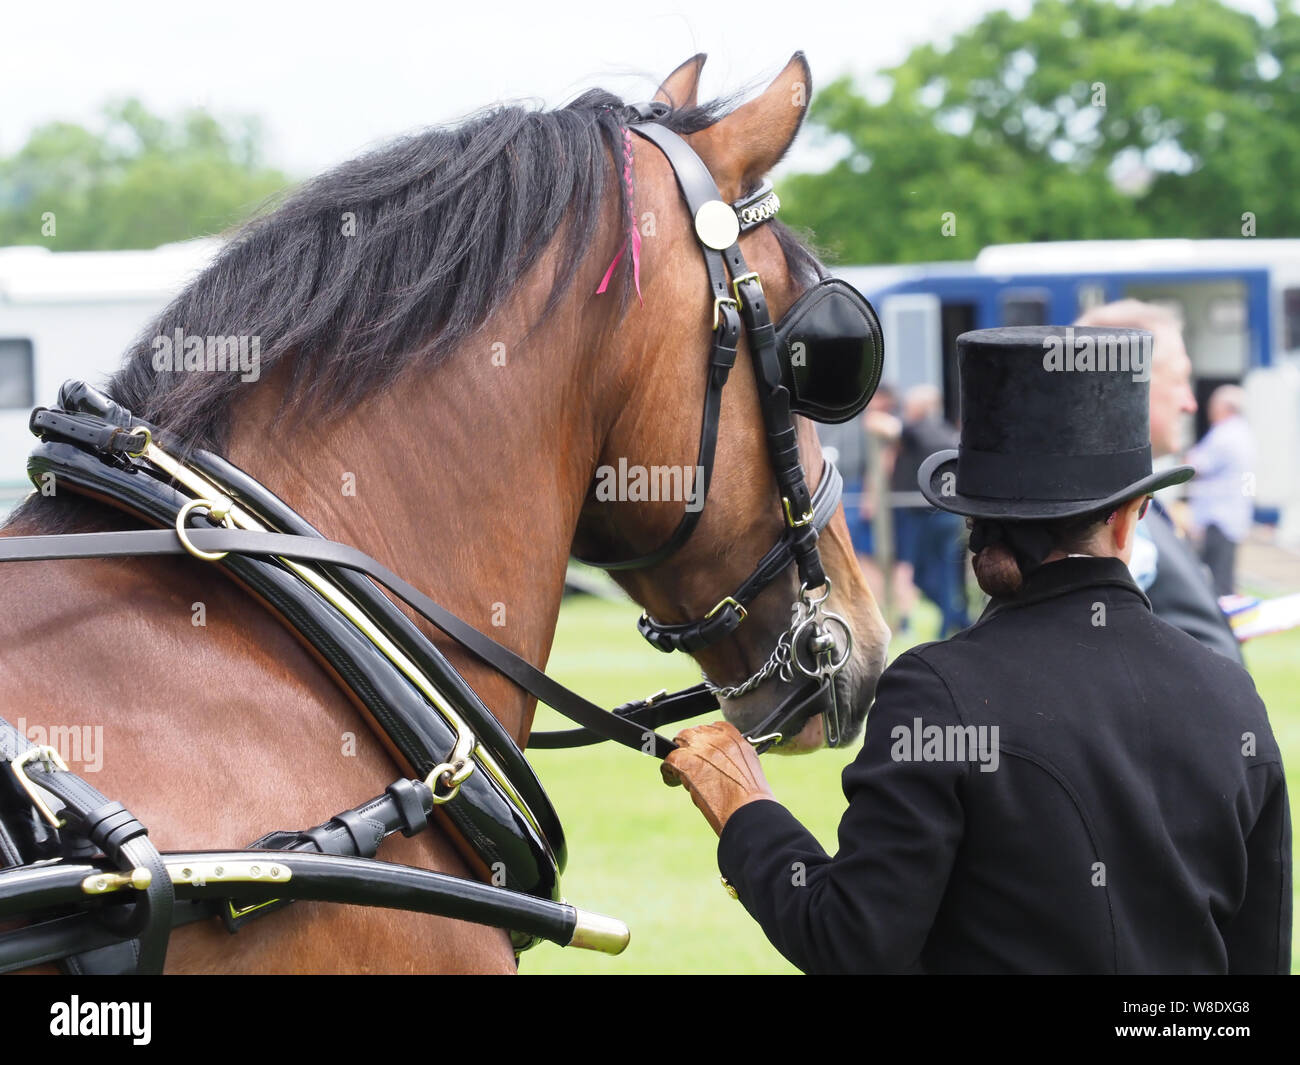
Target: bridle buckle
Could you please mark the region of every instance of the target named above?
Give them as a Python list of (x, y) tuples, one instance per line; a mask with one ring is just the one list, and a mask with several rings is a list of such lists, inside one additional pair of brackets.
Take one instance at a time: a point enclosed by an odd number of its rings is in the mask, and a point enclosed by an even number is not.
[(747, 616), (747, 612), (744, 606), (731, 596), (727, 596), (719, 602), (705, 615), (704, 620), (709, 620), (727, 606), (733, 607), (737, 613), (740, 621), (743, 621)]
[(795, 518), (791, 510), (791, 503), (788, 497), (783, 496), (782, 499), (787, 525), (792, 529), (806, 526), (812, 523), (814, 519), (814, 514), (811, 508), (805, 511), (799, 518)]
[(738, 286), (743, 282), (751, 280), (758, 284), (760, 293), (762, 295), (762, 283), (759, 273), (755, 271), (750, 271), (740, 275), (732, 280), (731, 284), (736, 302), (738, 308), (743, 306), (740, 295)]
[(36, 785), (24, 772), (24, 767), (28, 762), (39, 759), (61, 771), (67, 772), (69, 768), (55, 748), (48, 745), (31, 747), (11, 760), (10, 766), (17, 781), (33, 805), (54, 829), (63, 828), (67, 821), (55, 815), (41, 795)]
[(714, 333), (718, 330), (720, 323), (720, 309), (722, 305), (728, 305), (739, 311), (739, 304), (738, 300), (724, 296), (715, 297), (713, 305), (712, 326)]

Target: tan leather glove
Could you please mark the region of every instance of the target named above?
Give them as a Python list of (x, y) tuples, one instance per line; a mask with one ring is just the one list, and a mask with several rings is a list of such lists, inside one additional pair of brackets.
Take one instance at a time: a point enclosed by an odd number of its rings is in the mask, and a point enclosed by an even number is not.
[(753, 747), (732, 724), (717, 722), (681, 731), (675, 738), (678, 746), (660, 766), (662, 778), (668, 785), (684, 784), (695, 804), (719, 836), (730, 815), (748, 802), (774, 798)]

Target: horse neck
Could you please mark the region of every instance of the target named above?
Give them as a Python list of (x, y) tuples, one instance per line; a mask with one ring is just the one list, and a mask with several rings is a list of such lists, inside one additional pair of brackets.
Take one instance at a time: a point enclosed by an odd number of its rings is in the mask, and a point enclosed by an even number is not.
[[(357, 547), (412, 582), (448, 609), (536, 665), (544, 664), (554, 635), (572, 537), (598, 454), (600, 434), (591, 408), (593, 389), (576, 364), (581, 355), (570, 337), (540, 335), (518, 349), (488, 341), (467, 344), (435, 369), (409, 373), (394, 387), (338, 417), (308, 418), (288, 429), (277, 416), (279, 395), (274, 374), (259, 385), (231, 426), (229, 457), (285, 499), (327, 536)], [(536, 701), (421, 620), (425, 633), (435, 640), (519, 743), (526, 742)]]

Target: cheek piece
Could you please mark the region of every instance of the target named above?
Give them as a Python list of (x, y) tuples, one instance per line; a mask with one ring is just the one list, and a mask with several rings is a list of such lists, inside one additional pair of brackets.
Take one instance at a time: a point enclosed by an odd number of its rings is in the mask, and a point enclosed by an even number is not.
[(832, 680), (851, 657), (852, 635), (846, 621), (821, 609), (831, 589), (817, 547), (818, 534), (838, 507), (843, 481), (828, 461), (816, 492), (810, 492), (800, 460), (794, 414), (829, 423), (846, 422), (864, 409), (880, 381), (884, 352), (881, 324), (869, 302), (844, 281), (824, 277), (800, 297), (774, 326), (759, 274), (749, 268), (739, 246), (740, 236), (775, 216), (781, 204), (768, 181), (740, 201), (725, 203), (706, 165), (683, 138), (662, 124), (669, 111), (665, 104), (649, 103), (629, 108), (641, 120), (629, 125), (632, 132), (653, 143), (669, 160), (691, 217), (705, 264), (713, 332), (697, 465), (703, 473), (683, 517), (665, 542), (647, 554), (615, 560), (579, 558), (588, 564), (610, 570), (652, 568), (667, 559), (687, 541), (700, 520), (711, 480), (723, 390), (735, 360), (742, 332), (748, 335), (769, 457), (778, 488), (784, 523), (780, 538), (745, 581), (698, 620), (664, 623), (643, 612), (637, 630), (657, 649), (693, 653), (729, 637), (740, 626), (757, 594), (795, 565), (801, 586), (792, 610), (792, 621), (759, 671), (731, 687), (719, 686), (704, 678), (707, 692), (720, 698), (741, 698), (772, 677), (797, 684), (795, 692), (746, 737), (761, 751), (794, 735), (817, 712), (823, 715), (827, 745), (837, 746), (843, 733)]

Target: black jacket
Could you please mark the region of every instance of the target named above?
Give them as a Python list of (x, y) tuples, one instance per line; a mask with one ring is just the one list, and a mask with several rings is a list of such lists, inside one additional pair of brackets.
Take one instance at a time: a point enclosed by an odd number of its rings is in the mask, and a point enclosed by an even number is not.
[(1157, 615), (1207, 646), (1239, 663), (1243, 661), (1239, 643), (1219, 606), (1207, 569), (1188, 544), (1179, 535), (1163, 507), (1157, 499), (1143, 522), (1157, 550), (1156, 577), (1147, 590), (1148, 599)]
[(782, 804), (766, 800), (746, 804), (729, 819), (718, 843), (719, 868), (782, 955), (806, 972), (1287, 972), (1291, 961), (1291, 821), (1280, 756), (1262, 703), (1244, 669), (1157, 618), (1121, 560), (1088, 557), (1050, 562), (1033, 573), (1019, 597), (992, 602), (976, 624), (946, 642), (925, 644), (901, 655), (883, 674), (860, 753), (842, 776), (849, 805), (839, 825), (839, 850), (833, 860)]

